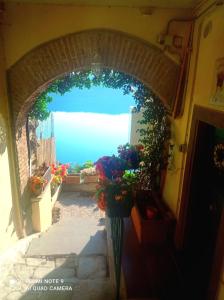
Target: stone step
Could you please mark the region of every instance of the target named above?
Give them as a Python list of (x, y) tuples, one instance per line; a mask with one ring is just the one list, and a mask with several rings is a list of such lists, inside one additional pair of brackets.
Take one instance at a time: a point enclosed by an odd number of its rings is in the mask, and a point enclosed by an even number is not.
[(68, 257), (55, 257), (47, 258), (43, 257), (39, 258), (35, 257), (26, 257), (20, 260), (20, 262), (13, 264), (13, 269), (10, 273), (15, 276), (18, 280), (25, 282), (34, 279), (50, 278), (51, 279), (62, 279), (77, 278), (78, 280), (95, 279), (104, 279), (109, 278), (109, 274), (106, 257), (101, 255), (99, 256), (88, 256), (80, 257), (76, 256)]
[[(58, 268), (74, 270), (76, 275), (80, 279), (105, 278), (109, 277), (109, 273), (108, 269), (107, 260), (104, 255), (81, 256), (73, 255), (68, 256), (59, 256), (61, 257), (56, 256), (26, 257), (23, 258), (19, 265), (27, 266), (28, 270), (32, 269), (32, 266), (36, 270), (37, 268), (41, 268), (40, 275), (42, 271), (44, 276), (46, 270), (46, 274), (49, 268), (49, 273), (55, 270), (53, 274), (57, 274), (57, 270)], [(38, 271), (34, 274), (38, 273)]]
[(41, 266), (39, 265), (50, 267), (61, 267), (61, 266), (69, 268), (75, 268), (77, 264), (77, 258), (79, 258), (75, 255), (69, 255), (71, 256), (64, 255), (66, 256), (48, 256), (34, 257), (36, 256), (30, 257), (25, 257), (24, 260), (26, 265), (33, 266)]
[(114, 300), (113, 294), (114, 292), (109, 278), (95, 278), (93, 277), (85, 279), (81, 279), (73, 275), (71, 268), (61, 268), (61, 267), (54, 269), (41, 266), (28, 266), (25, 264), (15, 264), (12, 271), (0, 285), (1, 291), (0, 300), (35, 300), (33, 299), (48, 300), (50, 299), (55, 300), (90, 300)]

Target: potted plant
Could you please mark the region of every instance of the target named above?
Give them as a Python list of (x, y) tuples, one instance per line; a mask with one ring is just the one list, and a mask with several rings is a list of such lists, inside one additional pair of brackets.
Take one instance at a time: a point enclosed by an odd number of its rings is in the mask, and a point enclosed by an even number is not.
[(121, 265), (123, 237), (123, 218), (130, 216), (133, 205), (133, 198), (132, 196), (135, 183), (137, 177), (135, 173), (130, 170), (130, 163), (128, 160), (114, 156), (105, 156), (99, 159), (96, 163), (96, 168), (99, 178), (99, 182), (97, 186), (96, 196), (99, 208), (105, 211), (110, 220), (111, 228), (111, 240), (112, 238), (114, 256), (116, 284), (116, 299), (119, 299)]
[(98, 177), (97, 175), (95, 166), (91, 167), (85, 168), (81, 170), (80, 175), (81, 183), (96, 183), (98, 181)]
[(67, 174), (67, 169), (69, 168), (69, 164), (61, 164), (57, 165), (53, 164), (51, 166), (51, 174), (56, 175), (60, 175), (62, 179), (63, 181), (64, 179)]
[(98, 173), (99, 178), (99, 182), (97, 186), (96, 197), (98, 201), (98, 207), (106, 212), (109, 217), (126, 217), (130, 216), (132, 205), (133, 207), (133, 192), (135, 185), (137, 177), (134, 172), (127, 171), (128, 165), (127, 161), (119, 157), (113, 156), (105, 156), (96, 161), (96, 169)]
[(96, 170), (94, 164), (91, 160), (87, 160), (81, 167), (80, 174), (80, 182), (83, 183), (96, 183), (98, 179), (98, 177), (96, 173)]
[(39, 177), (43, 177), (47, 182), (50, 182), (51, 178), (51, 167), (45, 163), (44, 163), (38, 167), (35, 171), (34, 175)]
[(40, 176), (32, 176), (30, 179), (30, 187), (31, 193), (35, 196), (39, 196), (42, 192), (47, 183), (47, 181), (44, 177)]
[[(59, 165), (52, 164), (51, 167), (51, 174), (54, 176), (60, 176), (62, 181), (65, 181), (67, 175), (67, 171), (69, 167), (69, 164), (57, 164)], [(59, 181), (59, 177), (56, 177), (55, 180), (58, 181)]]

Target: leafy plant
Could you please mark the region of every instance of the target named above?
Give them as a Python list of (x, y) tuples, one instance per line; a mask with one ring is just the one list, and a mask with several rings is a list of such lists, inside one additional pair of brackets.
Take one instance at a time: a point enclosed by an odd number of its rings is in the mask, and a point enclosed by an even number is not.
[(51, 188), (51, 190), (52, 196), (56, 191), (57, 187), (62, 183), (63, 179), (61, 175), (54, 175), (52, 179), (50, 184)]
[(89, 160), (87, 161), (83, 164), (82, 165), (78, 164), (70, 164), (68, 170), (68, 174), (74, 174), (79, 173), (83, 170), (85, 169), (89, 169), (94, 167), (94, 163), (91, 161)]
[(94, 167), (94, 163), (90, 160), (89, 160), (85, 162), (82, 167), (84, 168), (82, 169), (86, 169)]
[(98, 173), (99, 178), (99, 182), (96, 188), (96, 195), (98, 206), (101, 210), (105, 210), (107, 207), (116, 206), (116, 202), (129, 207), (132, 205), (132, 192), (135, 186), (137, 179), (136, 174), (132, 171), (128, 171), (126, 170), (129, 166), (126, 160), (118, 157), (112, 156), (105, 156), (96, 161), (96, 169)]
[(126, 184), (131, 185), (133, 186), (137, 184), (138, 180), (138, 175), (136, 174), (139, 174), (133, 171), (127, 170), (126, 170), (123, 176), (123, 178), (126, 183)]
[(45, 120), (49, 117), (50, 113), (50, 112), (48, 109), (48, 102), (49, 104), (52, 100), (52, 98), (51, 97), (46, 94), (48, 93), (43, 93), (42, 95), (38, 97), (29, 115), (29, 116), (31, 119), (35, 119), (41, 121)]
[(81, 169), (82, 171), (82, 166), (78, 164), (72, 165), (74, 164), (70, 164), (70, 167), (68, 169), (68, 174), (73, 174), (80, 173)]
[(51, 167), (51, 174), (55, 175), (56, 176), (60, 176), (63, 180), (67, 174), (67, 169), (69, 168), (69, 164), (62, 164), (56, 165), (52, 164)]
[(40, 195), (44, 188), (47, 183), (47, 180), (45, 179), (41, 176), (32, 176), (30, 179), (30, 187), (31, 193), (37, 196)]

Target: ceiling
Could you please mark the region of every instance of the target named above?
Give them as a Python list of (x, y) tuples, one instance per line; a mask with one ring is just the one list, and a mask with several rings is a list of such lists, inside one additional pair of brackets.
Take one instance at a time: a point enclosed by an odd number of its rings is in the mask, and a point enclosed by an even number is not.
[(68, 5), (87, 6), (115, 6), (136, 7), (149, 7), (172, 8), (192, 8), (199, 4), (199, 3), (204, 2), (201, 0), (3, 0), (3, 2), (8, 3), (24, 3), (47, 4), (64, 4)]

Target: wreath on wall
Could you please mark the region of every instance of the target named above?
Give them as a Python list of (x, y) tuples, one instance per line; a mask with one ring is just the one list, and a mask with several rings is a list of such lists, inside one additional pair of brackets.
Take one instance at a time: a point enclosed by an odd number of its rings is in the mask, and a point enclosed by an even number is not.
[(223, 143), (219, 143), (214, 146), (213, 157), (215, 167), (220, 170), (224, 171), (224, 145)]

